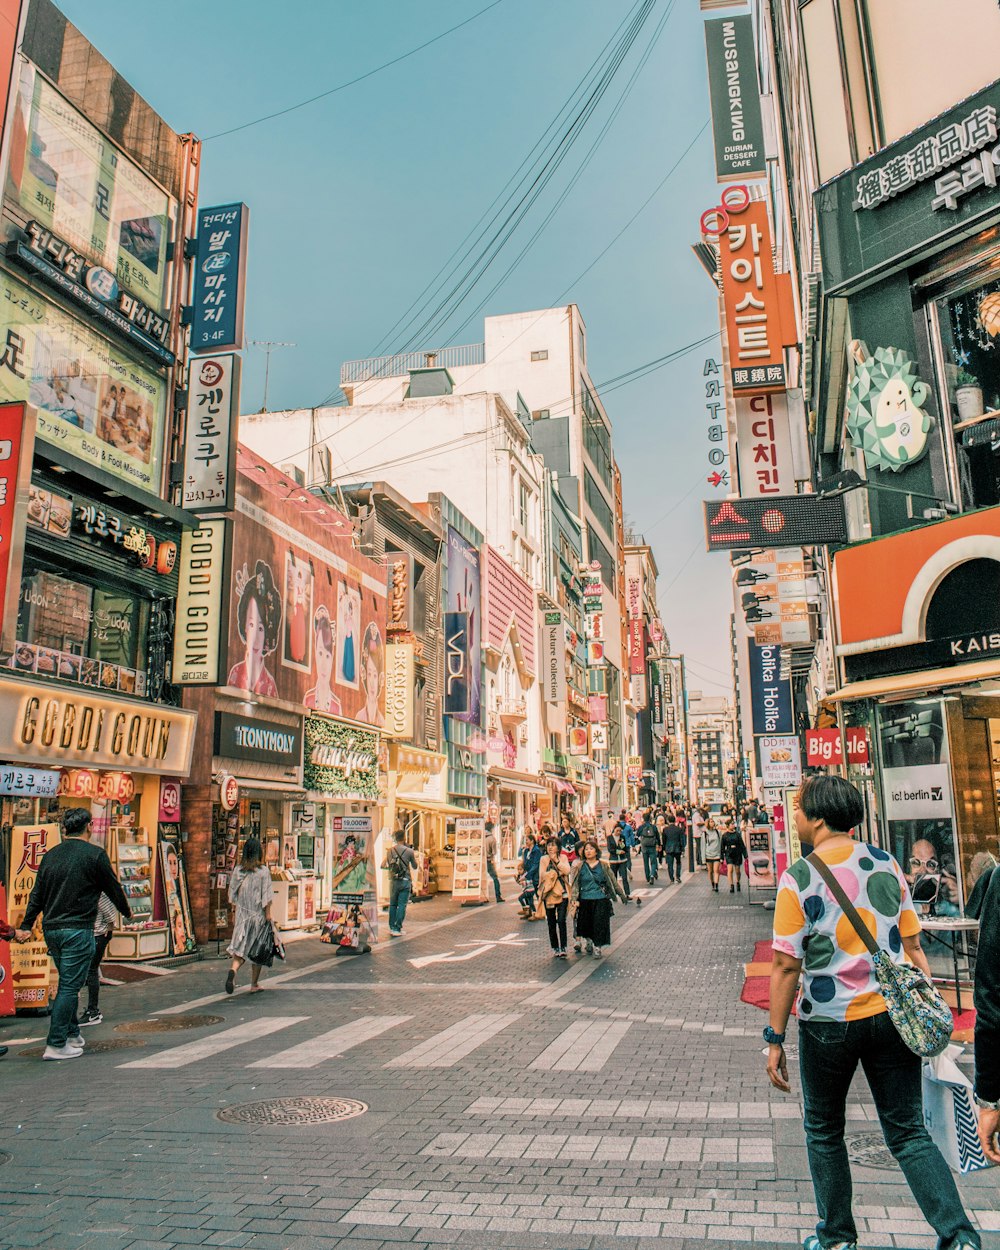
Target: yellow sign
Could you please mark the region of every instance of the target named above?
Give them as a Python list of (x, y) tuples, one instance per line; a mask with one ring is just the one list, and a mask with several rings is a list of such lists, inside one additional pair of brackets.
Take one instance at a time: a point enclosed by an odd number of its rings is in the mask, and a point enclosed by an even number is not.
[(189, 776), (197, 713), (149, 703), (63, 689), (40, 682), (0, 679), (0, 758), (68, 767), (84, 766), (166, 774), (178, 777)]
[(783, 794), (784, 817), (788, 852), (788, 867), (790, 868), (802, 855), (801, 845), (796, 825), (795, 816), (798, 809), (798, 789), (784, 789)]
[(393, 738), (412, 739), (414, 731), (414, 705), (415, 671), (414, 649), (412, 644), (388, 644), (386, 648), (386, 713), (384, 731), (385, 736)]
[[(44, 855), (61, 840), (59, 826), (54, 824), (13, 827), (11, 845), (9, 923), (16, 928), (21, 928), (31, 891)], [(48, 956), (45, 940), (34, 938), (25, 944), (13, 943), (10, 950), (15, 1009), (43, 1008), (48, 1004), (53, 978), (53, 966)]]

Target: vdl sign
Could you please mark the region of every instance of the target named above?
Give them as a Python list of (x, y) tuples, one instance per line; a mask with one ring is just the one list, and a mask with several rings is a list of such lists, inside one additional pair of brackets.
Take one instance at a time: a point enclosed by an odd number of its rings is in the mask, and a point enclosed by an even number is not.
[(444, 613), (445, 635), (445, 690), (444, 711), (446, 715), (456, 716), (467, 714), (470, 710), (469, 613), (462, 611)]

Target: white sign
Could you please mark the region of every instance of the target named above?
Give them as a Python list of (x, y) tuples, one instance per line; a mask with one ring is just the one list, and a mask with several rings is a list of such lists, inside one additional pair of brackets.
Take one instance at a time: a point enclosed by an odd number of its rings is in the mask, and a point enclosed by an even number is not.
[(222, 599), (226, 589), (227, 537), (228, 522), (223, 518), (205, 519), (197, 530), (185, 530), (181, 537), (175, 622), (173, 661), (171, 680), (175, 685), (217, 685), (225, 672), (222, 636)]
[(608, 749), (608, 725), (605, 723), (596, 723), (591, 725), (590, 730), (590, 746), (593, 751)]
[(365, 816), (339, 817), (333, 817), (333, 831), (345, 833), (370, 833), (372, 829), (372, 818), (369, 814)]
[(560, 612), (546, 612), (544, 624), (541, 631), (543, 670), (543, 697), (546, 704), (555, 705), (564, 703), (567, 698), (566, 648), (565, 626)]
[(784, 391), (764, 394), (740, 393), (735, 399), (740, 496), (754, 498), (795, 493), (795, 484), (788, 398)]
[(631, 703), (634, 707), (642, 709), (646, 707), (648, 702), (647, 691), (647, 680), (645, 674), (634, 674), (630, 676), (630, 691), (629, 698)]
[(802, 777), (800, 745), (797, 736), (782, 736), (778, 737), (762, 737), (759, 740), (762, 783), (766, 789), (780, 789), (799, 785)]
[(480, 817), (460, 817), (456, 819), (454, 871), (452, 897), (469, 900), (486, 901), (485, 836), (485, 819)]
[(236, 471), (235, 452), (240, 396), (241, 360), (234, 353), (192, 357), (189, 368), (187, 415), (182, 506), (198, 512), (228, 510), (233, 507)]
[(886, 768), (882, 772), (885, 813), (887, 820), (949, 820), (952, 815), (949, 766), (944, 764)]
[(37, 797), (54, 797), (57, 793), (61, 774), (56, 770), (45, 770), (10, 767), (1, 767), (0, 772), (0, 794)]

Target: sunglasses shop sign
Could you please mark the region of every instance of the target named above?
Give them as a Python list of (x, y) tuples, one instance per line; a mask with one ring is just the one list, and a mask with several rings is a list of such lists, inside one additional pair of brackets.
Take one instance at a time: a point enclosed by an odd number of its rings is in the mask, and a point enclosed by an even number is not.
[(886, 768), (882, 773), (885, 812), (887, 820), (950, 820), (953, 814), (949, 765), (944, 764)]

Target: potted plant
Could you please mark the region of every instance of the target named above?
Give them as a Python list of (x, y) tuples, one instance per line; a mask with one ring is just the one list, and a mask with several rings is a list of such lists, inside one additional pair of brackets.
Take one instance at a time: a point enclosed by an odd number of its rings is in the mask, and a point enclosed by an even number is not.
[(959, 369), (956, 379), (956, 385), (955, 398), (957, 406), (957, 420), (962, 422), (982, 416), (984, 412), (984, 402), (983, 391), (976, 377), (965, 370)]

